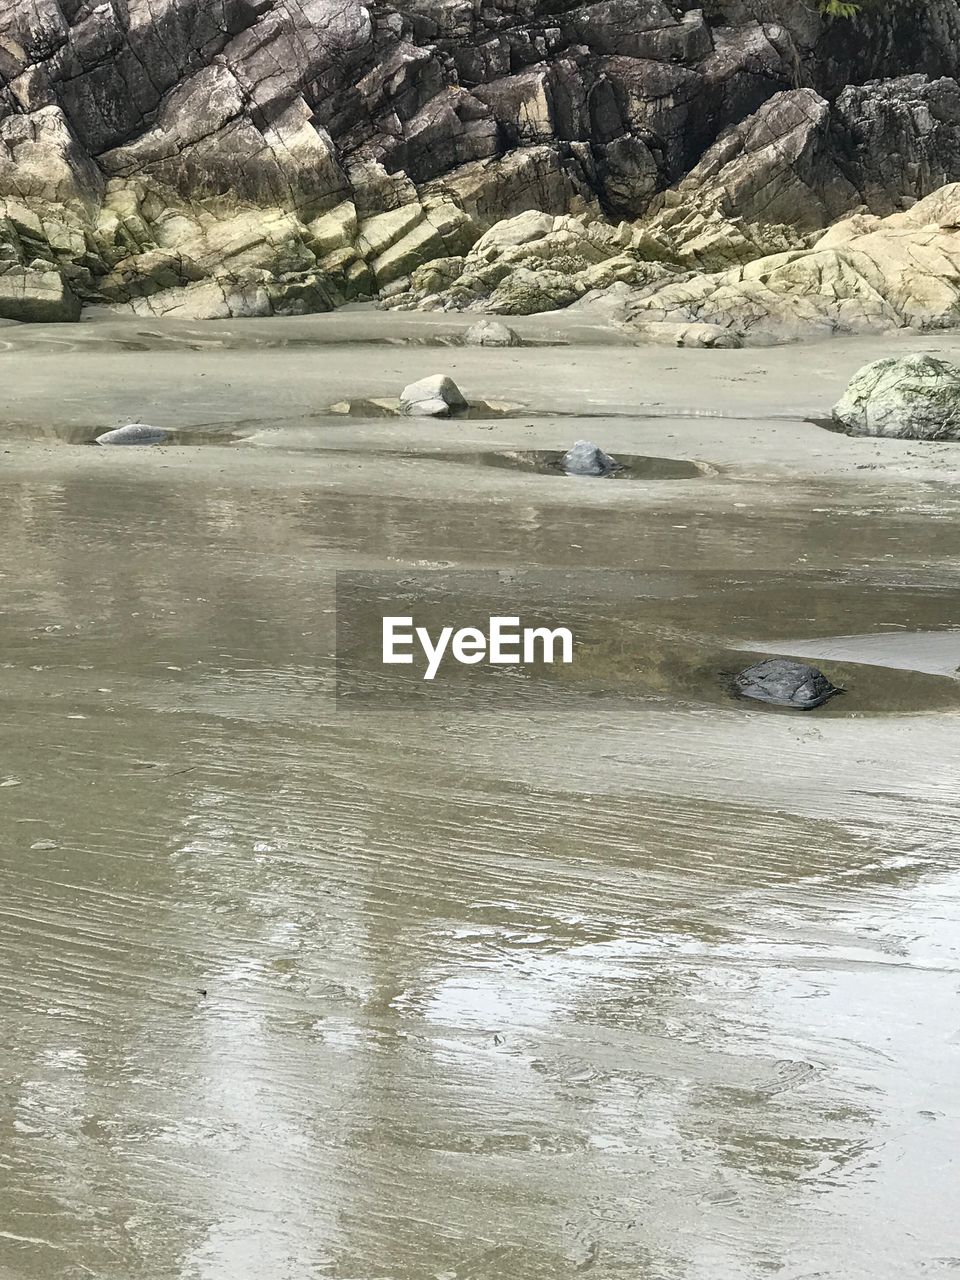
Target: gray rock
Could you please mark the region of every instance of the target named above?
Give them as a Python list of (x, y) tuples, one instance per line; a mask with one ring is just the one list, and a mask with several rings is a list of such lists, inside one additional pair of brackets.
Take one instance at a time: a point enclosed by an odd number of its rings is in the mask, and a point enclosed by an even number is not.
[(32, 197), (49, 202), (73, 202), (95, 205), (103, 195), (103, 176), (95, 162), (77, 143), (60, 108), (50, 105), (26, 115), (14, 114), (4, 117), (0, 107), (0, 192), (14, 191), (22, 198)]
[[(183, 317), (297, 314), (342, 305), (392, 287), (396, 307), (485, 309), (513, 316), (560, 308), (625, 280), (643, 294), (653, 268), (709, 271), (808, 246), (800, 241), (860, 207), (884, 216), (960, 177), (960, 88), (953, 79), (960, 0), (938, 0), (919, 24), (909, 5), (866, 5), (853, 24), (830, 22), (802, 0), (720, 0), (708, 10), (652, 0), (488, 0), (478, 7), (431, 0), (408, 6), (315, 0), (0, 0), (0, 263), (0, 318), (75, 319), (82, 302)], [(450, 269), (494, 223), (531, 212), (534, 218), (584, 214), (585, 235), (554, 227), (546, 253), (527, 241), (519, 258), (470, 265), (457, 285)], [(712, 304), (680, 306), (670, 295), (651, 320), (713, 323)], [(596, 228), (656, 216), (645, 237), (602, 245)], [(761, 288), (740, 309), (767, 328)], [(904, 321), (892, 304), (880, 319), (885, 328)], [(818, 321), (801, 315), (796, 324), (806, 333)]]
[(60, 271), (51, 266), (47, 270), (35, 263), (28, 267), (17, 265), (8, 266), (0, 260), (0, 315), (7, 319), (33, 323), (72, 322), (79, 319), (81, 312), (80, 301), (65, 281)]
[(96, 437), (95, 443), (99, 445), (153, 445), (165, 442), (168, 437), (168, 433), (162, 429), (147, 424), (135, 423), (110, 430)]
[(674, 324), (667, 322), (651, 322), (635, 326), (639, 335), (655, 343), (665, 343), (679, 347), (711, 349), (740, 349), (743, 345), (743, 335), (737, 330), (716, 324)]
[(848, 85), (834, 102), (831, 130), (833, 150), (855, 177), (860, 198), (869, 212), (884, 217), (903, 208), (905, 198), (920, 199), (946, 184), (960, 179), (960, 87), (953, 78), (928, 79), (926, 75), (909, 75), (890, 80)]
[(854, 375), (841, 399), (833, 409), (833, 419), (851, 435), (926, 440), (960, 440), (960, 367), (928, 355), (919, 354), (905, 357), (880, 359), (865, 366)]
[(445, 375), (433, 375), (406, 386), (400, 394), (400, 410), (402, 414), (410, 416), (447, 417), (464, 411), (468, 408), (468, 404), (453, 380)]
[(821, 705), (841, 690), (831, 684), (821, 671), (807, 664), (792, 660), (776, 658), (763, 661), (744, 670), (734, 677), (734, 685), (741, 696), (758, 700), (775, 705), (807, 710)]
[(471, 326), (466, 331), (464, 338), (465, 344), (492, 347), (510, 347), (522, 345), (521, 339), (515, 331), (504, 324), (491, 320), (483, 320)]
[(560, 461), (560, 466), (567, 475), (598, 477), (610, 475), (620, 467), (615, 459), (605, 453), (594, 443), (584, 440), (579, 440), (563, 456)]

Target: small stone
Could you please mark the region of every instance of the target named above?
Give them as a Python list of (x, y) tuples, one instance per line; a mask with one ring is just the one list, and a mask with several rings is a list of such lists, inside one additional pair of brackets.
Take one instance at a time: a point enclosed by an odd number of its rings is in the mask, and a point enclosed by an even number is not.
[(400, 397), (400, 410), (402, 414), (410, 416), (447, 417), (452, 414), (461, 413), (469, 407), (467, 402), (452, 379), (444, 375), (435, 375), (420, 380), (404, 388)]
[(110, 430), (96, 437), (96, 444), (101, 445), (151, 445), (163, 443), (167, 438), (167, 432), (159, 428), (141, 423), (134, 423)]
[(590, 441), (579, 440), (561, 458), (560, 465), (563, 471), (569, 475), (598, 477), (608, 475), (620, 468), (616, 460), (601, 450), (599, 446)]
[(776, 705), (805, 710), (817, 707), (842, 690), (832, 685), (822, 672), (807, 664), (791, 660), (775, 658), (765, 660), (738, 673), (734, 678), (734, 683), (740, 695)]

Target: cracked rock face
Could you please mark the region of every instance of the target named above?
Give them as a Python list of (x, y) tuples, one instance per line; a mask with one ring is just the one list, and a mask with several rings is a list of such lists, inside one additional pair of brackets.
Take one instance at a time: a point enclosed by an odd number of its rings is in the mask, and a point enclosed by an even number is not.
[(100, 305), (144, 315), (205, 317), (304, 313), (379, 294), (400, 308), (472, 307), (516, 315), (571, 305), (600, 290), (654, 288), (669, 274), (714, 271), (808, 245), (808, 238), (852, 211), (886, 217), (960, 176), (960, 91), (956, 82), (960, 0), (933, 0), (922, 23), (896, 9), (843, 28), (796, 0), (718, 0), (707, 10), (656, 0), (475, 0), (416, 0), (402, 8), (356, 0), (0, 0), (0, 318), (75, 320), (82, 306)]
[[(721, 346), (786, 341), (810, 335), (951, 327), (960, 313), (960, 183), (952, 182), (919, 199), (871, 176), (883, 172), (921, 192), (927, 182), (919, 165), (905, 171), (901, 152), (884, 161), (879, 147), (843, 148), (835, 140), (857, 120), (860, 137), (917, 131), (928, 171), (938, 179), (953, 166), (949, 156), (958, 136), (947, 120), (959, 91), (956, 82), (910, 78), (850, 92), (834, 109), (810, 90), (780, 92), (718, 141), (684, 180), (661, 196), (645, 218), (615, 227), (601, 218), (525, 215), (494, 226), (445, 276), (433, 265), (412, 275), (409, 290), (390, 299), (389, 306), (423, 309), (467, 309), (513, 314), (575, 306), (654, 341), (674, 341), (679, 345)], [(927, 109), (933, 99), (945, 118), (938, 126)], [(886, 218), (867, 211), (865, 192)]]

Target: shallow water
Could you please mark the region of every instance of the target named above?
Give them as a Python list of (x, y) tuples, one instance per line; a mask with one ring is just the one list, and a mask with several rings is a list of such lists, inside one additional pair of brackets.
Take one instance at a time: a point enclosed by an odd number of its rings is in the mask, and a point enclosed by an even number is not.
[[(254, 1280), (532, 1280), (575, 1275), (676, 1280), (949, 1275), (960, 1268), (956, 1223), (960, 948), (958, 685), (942, 659), (959, 629), (957, 500), (941, 450), (935, 475), (897, 443), (866, 473), (843, 451), (815, 459), (802, 423), (813, 403), (763, 451), (742, 424), (613, 423), (600, 443), (616, 454), (703, 460), (714, 468), (687, 481), (594, 484), (483, 463), (482, 453), (561, 449), (571, 428), (545, 417), (458, 428), (453, 466), (434, 427), (346, 426), (313, 451), (235, 446), (109, 451), (10, 436), (0, 470), (0, 1275), (18, 1280)], [(448, 682), (433, 700), (335, 700), (335, 572), (367, 570), (415, 580), (427, 568), (449, 573), (466, 609), (479, 602), (462, 570), (500, 570), (583, 628), (586, 664), (494, 683)], [(846, 694), (801, 716), (732, 699), (722, 672), (765, 651), (815, 655)], [(347, 397), (377, 393), (337, 355), (278, 371), (285, 416), (312, 412), (321, 374)], [(57, 357), (24, 394), (52, 420), (72, 389)], [(519, 359), (532, 386), (544, 355), (483, 352), (501, 382)], [(252, 413), (246, 385), (216, 400), (224, 430)], [(111, 352), (148, 389), (160, 357)], [(647, 380), (638, 368), (610, 393), (628, 401)], [(12, 365), (11, 378), (27, 377), (39, 340)], [(192, 374), (225, 378), (216, 350)], [(816, 432), (837, 452), (852, 442)]]

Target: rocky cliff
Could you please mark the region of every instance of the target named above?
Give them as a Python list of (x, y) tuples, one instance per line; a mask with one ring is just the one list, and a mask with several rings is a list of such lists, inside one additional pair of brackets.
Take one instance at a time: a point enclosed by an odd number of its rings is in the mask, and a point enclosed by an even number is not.
[(652, 0), (412, 0), (397, 7), (333, 0), (0, 0), (0, 316), (15, 319), (75, 319), (83, 305), (198, 317), (303, 312), (377, 295), (399, 307), (466, 307), (517, 312), (571, 304), (614, 285), (646, 295), (669, 278), (674, 288), (780, 253), (804, 253), (838, 218), (898, 215), (960, 175), (960, 11), (955, 0), (935, 0), (925, 8), (887, 2), (850, 21), (831, 21), (798, 0), (719, 0), (706, 10)]

